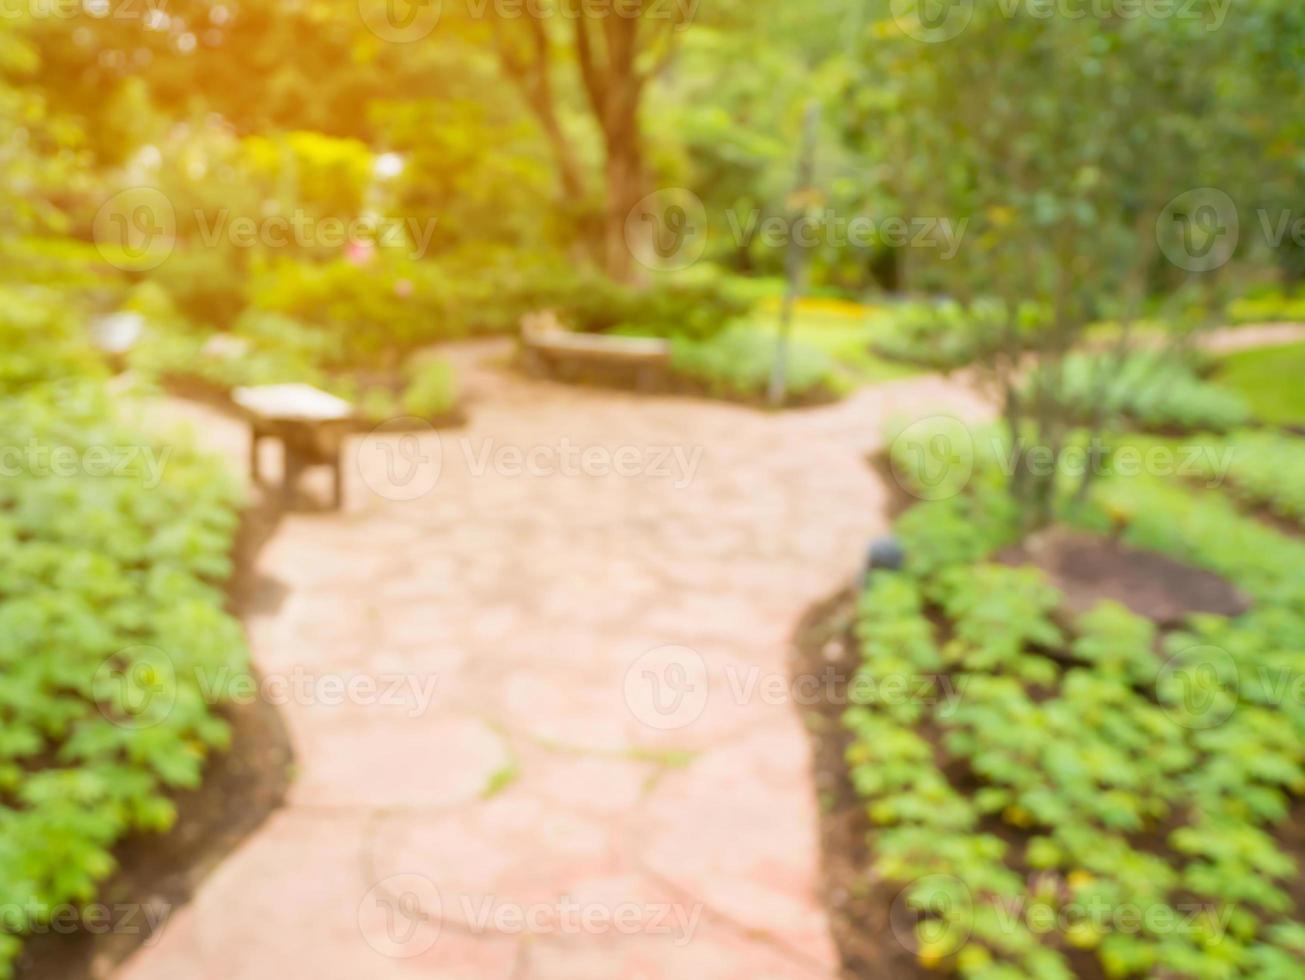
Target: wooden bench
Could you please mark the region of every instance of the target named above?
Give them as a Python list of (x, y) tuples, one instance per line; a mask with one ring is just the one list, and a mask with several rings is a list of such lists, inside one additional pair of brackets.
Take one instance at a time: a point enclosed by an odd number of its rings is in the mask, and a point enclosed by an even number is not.
[(522, 322), (522, 355), (526, 370), (534, 376), (574, 377), (587, 367), (626, 369), (634, 370), (638, 387), (645, 390), (651, 388), (670, 364), (671, 350), (669, 341), (655, 338), (625, 337), (578, 333), (566, 330), (552, 313), (540, 313), (525, 317)]
[(267, 438), (279, 439), (283, 443), (285, 460), (282, 487), (282, 498), (287, 508), (293, 501), (296, 486), (303, 471), (309, 465), (326, 465), (331, 467), (333, 475), (333, 506), (338, 509), (343, 506), (344, 498), (342, 459), (345, 437), (352, 427), (355, 416), (352, 406), (344, 400), (305, 383), (239, 388), (233, 392), (232, 400), (251, 426), (250, 462), (251, 478), (257, 485), (262, 483), (259, 456), (260, 443)]

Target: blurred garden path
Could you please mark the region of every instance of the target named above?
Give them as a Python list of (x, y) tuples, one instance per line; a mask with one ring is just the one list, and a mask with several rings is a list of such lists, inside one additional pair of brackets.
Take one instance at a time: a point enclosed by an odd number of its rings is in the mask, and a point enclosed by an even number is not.
[(1225, 354), (1258, 347), (1268, 347), (1305, 342), (1305, 323), (1271, 323), (1267, 324), (1251, 324), (1217, 329), (1203, 339), (1202, 346), (1214, 354)]
[[(258, 571), (282, 597), (246, 620), (256, 663), (275, 686), (299, 758), (289, 803), (211, 874), (194, 900), (116, 974), (122, 980), (263, 980), (270, 977), (352, 980), (381, 977), (735, 980), (834, 976), (837, 968), (819, 896), (817, 817), (799, 701), (789, 684), (789, 636), (806, 608), (848, 582), (872, 537), (887, 530), (887, 492), (864, 462), (891, 417), (988, 412), (961, 384), (927, 376), (873, 387), (838, 406), (776, 415), (724, 404), (531, 382), (501, 369), (502, 345), (473, 343), (455, 352), (470, 392), (470, 424), (460, 431), (354, 440), (344, 513), (290, 513), (260, 554)], [(245, 468), (245, 436), (239, 424), (208, 409), (169, 403), (158, 415), (197, 421), (201, 440)]]

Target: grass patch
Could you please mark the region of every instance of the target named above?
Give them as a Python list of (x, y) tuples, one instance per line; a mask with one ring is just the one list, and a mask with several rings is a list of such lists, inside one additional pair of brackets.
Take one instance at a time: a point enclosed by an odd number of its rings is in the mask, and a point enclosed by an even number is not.
[[(848, 301), (813, 298), (799, 301), (795, 311), (792, 336), (797, 345), (819, 351), (835, 362), (841, 375), (850, 387), (892, 380), (919, 373), (918, 368), (893, 362), (874, 353), (871, 347), (875, 335), (870, 317), (876, 312), (876, 308)], [(747, 327), (773, 338), (777, 333), (781, 302), (777, 297), (762, 302), (751, 316), (744, 321)]]
[(1305, 391), (1299, 380), (1305, 373), (1305, 342), (1277, 347), (1252, 349), (1233, 354), (1221, 360), (1216, 379), (1225, 386), (1239, 393), (1247, 400), (1256, 416), (1263, 422), (1278, 425), (1292, 425), (1305, 423)]

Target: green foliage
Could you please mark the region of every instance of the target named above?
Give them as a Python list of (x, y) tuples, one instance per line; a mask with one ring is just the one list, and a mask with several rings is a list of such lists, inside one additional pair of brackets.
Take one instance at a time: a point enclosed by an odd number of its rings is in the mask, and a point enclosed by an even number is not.
[[(1213, 729), (1183, 725), (1168, 685), (1155, 686), (1159, 669), (1152, 625), (1117, 606), (1101, 606), (1079, 620), (1071, 643), (1047, 617), (1060, 598), (1030, 569), (956, 565), (937, 578), (877, 573), (861, 601), (856, 631), (864, 659), (850, 690), (865, 692), (847, 712), (849, 775), (876, 829), (872, 842), (877, 873), (908, 887), (908, 901), (921, 910), (918, 958), (968, 978), (1072, 976), (1062, 950), (1070, 946), (1095, 951), (1110, 976), (1145, 976), (1158, 964), (1183, 963), (1183, 975), (1201, 978), (1259, 977), (1265, 963), (1289, 963), (1297, 941), (1283, 884), (1297, 871), (1264, 829), (1287, 818), (1286, 791), (1305, 787), (1305, 746), (1300, 737), (1305, 708), (1296, 705), (1289, 721), (1262, 707), (1271, 691), (1248, 683), (1227, 724)], [(1194, 635), (1170, 637), (1171, 650), (1221, 641), (1252, 664), (1264, 661), (1265, 631), (1211, 617)], [(919, 695), (906, 704), (875, 696), (905, 676)], [(939, 644), (929, 595), (942, 597), (938, 611), (952, 640)], [(1134, 838), (1163, 832), (1168, 849), (1136, 846)], [(956, 889), (949, 897), (915, 893), (926, 885)], [(1000, 838), (982, 829), (994, 821), (1005, 827)], [(1015, 872), (1021, 862), (1035, 872), (1026, 878)]]
[[(1256, 519), (1242, 514), (1234, 504), (1221, 495), (1194, 491), (1152, 476), (1107, 479), (1098, 484), (1093, 493), (1093, 507), (1108, 518), (1104, 523), (1124, 527), (1124, 541), (1146, 550), (1159, 551), (1219, 573), (1259, 601), (1305, 613), (1305, 584), (1298, 572), (1305, 564), (1305, 543), (1287, 538)], [(1094, 521), (1090, 512), (1079, 516), (1085, 522)]]
[(536, 309), (552, 309), (568, 327), (583, 332), (599, 332), (705, 341), (718, 335), (749, 310), (751, 303), (729, 279), (711, 273), (683, 280), (657, 280), (647, 287), (634, 287), (616, 283), (592, 271), (552, 270), (517, 286), (517, 303), (524, 313)]
[(1305, 343), (1278, 347), (1253, 349), (1231, 354), (1221, 361), (1216, 377), (1219, 383), (1244, 398), (1260, 421), (1272, 425), (1299, 426), (1305, 424), (1305, 391), (1298, 379), (1305, 375)]
[(1267, 507), (1274, 515), (1305, 525), (1305, 440), (1269, 431), (1247, 430), (1234, 434), (1222, 443), (1211, 445), (1208, 452), (1200, 457), (1201, 477), (1212, 482), (1223, 477), (1217, 458), (1224, 456), (1231, 464), (1226, 475), (1235, 494), (1253, 505)]
[(1109, 355), (1079, 354), (1067, 358), (1056, 384), (1056, 395), (1069, 417), (1083, 423), (1099, 417), (1108, 423), (1120, 417), (1150, 431), (1204, 431), (1225, 432), (1246, 424), (1250, 419), (1250, 407), (1242, 396), (1221, 386), (1202, 380), (1180, 354), (1133, 353), (1122, 360)]
[(424, 419), (434, 419), (447, 414), (455, 408), (459, 392), (455, 370), (448, 362), (435, 358), (416, 359), (409, 371), (410, 380), (401, 397), (401, 406), (405, 414)]
[[(130, 832), (167, 830), (176, 815), (168, 793), (197, 785), (208, 753), (225, 748), (229, 730), (214, 709), (224, 690), (222, 677), (244, 671), (247, 655), (239, 625), (223, 611), (238, 490), (214, 462), (183, 444), (156, 444), (118, 423), (97, 379), (70, 373), (78, 360), (54, 313), (36, 320), (35, 308), (13, 302), (0, 317), (0, 334), (23, 333), (24, 345), (0, 345), (0, 443), (23, 451), (6, 454), (6, 476), (0, 483), (0, 902), (28, 918), (4, 922), (18, 934), (0, 940), (0, 976), (9, 976), (22, 933), (41, 926), (56, 905), (89, 901), (114, 866), (112, 846)], [(55, 452), (82, 461), (72, 476), (45, 461)], [(108, 453), (109, 472), (90, 463)], [(147, 451), (160, 466), (146, 467)]]
[(84, 328), (70, 311), (56, 302), (54, 294), (42, 291), (0, 287), (0, 392), (16, 392), (48, 379), (85, 377), (100, 370), (95, 357), (85, 344), (86, 336), (78, 332)]
[(1275, 288), (1255, 291), (1229, 304), (1228, 319), (1235, 324), (1261, 324), (1285, 322), (1305, 322), (1305, 296), (1299, 292), (1287, 293)]
[(274, 261), (258, 271), (251, 285), (251, 303), (258, 310), (274, 312), (317, 326), (330, 337), (341, 363), (357, 366), (383, 363), (395, 354), (434, 341), (462, 336), (469, 332), (477, 309), (474, 300), (485, 286), (466, 280), (459, 282), (432, 263), (421, 263), (382, 255), (366, 266), (342, 259), (322, 264), (286, 260)]
[[(1243, 514), (1220, 493), (1150, 476), (1105, 476), (1094, 485), (1088, 505), (1069, 512), (1088, 526), (1121, 528), (1126, 542), (1220, 572), (1256, 598), (1254, 611), (1237, 619), (1196, 615), (1183, 630), (1167, 633), (1116, 604), (1102, 604), (1066, 626), (1057, 595), (1036, 571), (982, 563), (1009, 535), (991, 440), (978, 439), (964, 461), (967, 477), (950, 496), (908, 510), (896, 527), (909, 559), (906, 573), (875, 573), (860, 603), (856, 633), (864, 659), (850, 690), (864, 692), (844, 716), (853, 738), (847, 756), (851, 779), (876, 827), (872, 844), (877, 874), (907, 887), (907, 900), (920, 908), (919, 959), (967, 978), (1071, 976), (1064, 949), (1090, 950), (1111, 977), (1146, 976), (1163, 967), (1200, 980), (1288, 976), (1297, 970), (1302, 930), (1286, 886), (1299, 871), (1273, 837), (1305, 783), (1305, 636), (1304, 545)], [(1232, 481), (1286, 508), (1296, 447), (1287, 437), (1247, 431), (1209, 449), (1233, 449)], [(898, 478), (918, 481), (930, 460), (902, 440), (894, 446)], [(906, 704), (877, 696), (902, 677), (929, 679)], [(938, 433), (910, 431), (913, 440), (927, 442)], [(936, 886), (956, 894), (927, 895)]]
[(1005, 347), (1021, 348), (1031, 343), (1040, 326), (1045, 326), (1046, 313), (1031, 305), (1026, 305), (1017, 313), (1013, 336), (1009, 333), (1004, 312), (992, 302), (978, 302), (966, 308), (956, 301), (947, 300), (939, 302), (911, 302), (892, 307), (880, 316), (875, 324), (874, 349), (887, 357), (907, 363), (946, 370), (962, 367)]
[(152, 319), (142, 342), (129, 353), (129, 365), (145, 381), (197, 380), (217, 391), (228, 392), (235, 387), (297, 382), (331, 387), (321, 365), (330, 361), (334, 338), (283, 315), (251, 311), (238, 318), (231, 333), (217, 333), (196, 329), (177, 319)]
[[(709, 393), (721, 397), (754, 400), (764, 398), (770, 380), (777, 348), (776, 336), (748, 326), (740, 325), (729, 329), (709, 340), (696, 341), (685, 337), (674, 337), (672, 349), (672, 371), (705, 387)], [(788, 353), (787, 384), (789, 400), (797, 402), (829, 400), (839, 391), (838, 375), (834, 361), (822, 352), (791, 342)]]

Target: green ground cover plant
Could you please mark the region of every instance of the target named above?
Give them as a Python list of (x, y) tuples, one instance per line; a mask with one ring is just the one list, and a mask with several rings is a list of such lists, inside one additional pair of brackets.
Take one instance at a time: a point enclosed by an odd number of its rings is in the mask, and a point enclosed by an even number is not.
[(1194, 431), (1227, 432), (1251, 421), (1251, 407), (1240, 393), (1201, 378), (1189, 360), (1173, 352), (1136, 352), (1121, 360), (1105, 354), (1077, 354), (1067, 358), (1057, 391), (1070, 417), (1084, 422), (1101, 413), (1106, 419), (1121, 418), (1140, 430), (1189, 432)]
[[(228, 744), (228, 728), (217, 710), (223, 683), (207, 688), (201, 678), (235, 677), (246, 671), (247, 655), (241, 628), (224, 610), (239, 491), (217, 463), (182, 444), (158, 444), (119, 422), (93, 369), (66, 374), (73, 366), (93, 364), (76, 341), (73, 319), (27, 296), (10, 296), (0, 320), (0, 336), (21, 343), (0, 345), (0, 444), (17, 449), (6, 454), (6, 475), (0, 482), (0, 901), (9, 912), (0, 930), (0, 976), (9, 976), (24, 933), (43, 925), (60, 906), (88, 902), (114, 866), (113, 845), (131, 831), (166, 831), (176, 817), (169, 793), (199, 784), (206, 757)], [(54, 452), (78, 465), (53, 465)]]
[(1298, 381), (1305, 373), (1305, 343), (1277, 347), (1252, 349), (1231, 354), (1220, 361), (1216, 374), (1217, 383), (1245, 398), (1257, 419), (1266, 424), (1280, 426), (1305, 426), (1305, 389)]
[[(991, 303), (977, 303), (968, 309), (954, 300), (938, 301), (915, 301), (898, 304), (882, 310), (875, 319), (873, 349), (883, 356), (903, 363), (941, 370), (958, 369), (991, 354), (1007, 343), (1006, 323), (998, 307)], [(1045, 312), (1030, 304), (1021, 309), (1016, 317), (1017, 345), (1030, 342), (1036, 330), (1046, 322)]]
[[(1213, 980), (1296, 976), (1305, 936), (1287, 887), (1299, 869), (1273, 835), (1305, 788), (1305, 705), (1282, 695), (1305, 674), (1305, 589), (1299, 581), (1305, 546), (1244, 514), (1217, 489), (1198, 489), (1177, 478), (1105, 476), (1077, 506), (1064, 494), (1060, 516), (1092, 529), (1121, 529), (1126, 541), (1223, 574), (1254, 596), (1253, 611), (1234, 619), (1201, 614), (1169, 633), (1116, 604), (1105, 603), (1071, 620), (1040, 571), (988, 563), (994, 553), (1019, 535), (994, 452), (981, 450), (964, 460), (972, 474), (960, 492), (912, 507), (896, 526), (909, 561), (903, 572), (874, 572), (858, 606), (859, 675), (851, 690), (864, 692), (843, 719), (853, 739), (846, 756), (852, 785), (867, 807), (875, 872), (902, 889), (902, 902), (915, 913), (917, 955), (925, 965), (979, 980), (1074, 977), (1073, 955), (1092, 954), (1109, 977), (1171, 975)], [(924, 677), (960, 696), (889, 703), (873, 695), (901, 676)], [(928, 458), (897, 444), (898, 472), (926, 487)]]
[(1256, 289), (1229, 304), (1228, 317), (1233, 324), (1261, 324), (1281, 322), (1305, 322), (1305, 296), (1298, 291), (1285, 291), (1276, 287)]
[[(1235, 495), (1252, 505), (1265, 507), (1279, 517), (1305, 525), (1305, 439), (1265, 430), (1245, 430), (1231, 436), (1219, 446), (1230, 462), (1228, 477)], [(1218, 478), (1213, 455), (1206, 455), (1199, 458), (1203, 467), (1201, 475), (1207, 479)]]
[[(765, 396), (776, 354), (776, 336), (744, 325), (737, 325), (708, 340), (698, 341), (682, 337), (672, 338), (671, 370), (677, 375), (703, 386), (709, 394), (718, 397), (746, 400), (759, 400)], [(835, 361), (820, 350), (798, 343), (790, 343), (787, 379), (788, 397), (791, 402), (815, 402), (833, 400), (845, 390)]]

